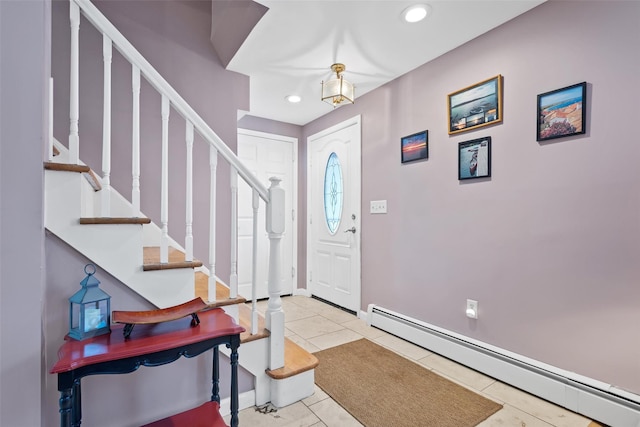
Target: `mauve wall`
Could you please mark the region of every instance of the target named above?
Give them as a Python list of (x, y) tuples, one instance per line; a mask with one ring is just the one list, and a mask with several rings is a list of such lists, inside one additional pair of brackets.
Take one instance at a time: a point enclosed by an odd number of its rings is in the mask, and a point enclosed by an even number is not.
[[(197, 112), (234, 152), (237, 144), (237, 110), (248, 110), (249, 82), (248, 77), (224, 70), (210, 42), (211, 0), (191, 1), (104, 1), (93, 2), (116, 27)], [(102, 107), (103, 91), (102, 36), (83, 18), (80, 25), (80, 158), (102, 176)], [(114, 48), (112, 74), (113, 78), (112, 109), (112, 160), (111, 183), (124, 197), (131, 198), (131, 133), (132, 121), (131, 66)], [(141, 94), (141, 207), (145, 214), (160, 225), (161, 96), (143, 79)], [(67, 1), (53, 1), (52, 71), (55, 81), (54, 136), (66, 145), (68, 138), (69, 47), (70, 37)], [(184, 245), (185, 227), (185, 121), (172, 108), (169, 123), (169, 235)], [(209, 198), (209, 147), (197, 134), (194, 145), (194, 198), (193, 217), (194, 253), (198, 259), (208, 262)], [(218, 212), (216, 228), (217, 255), (216, 274), (228, 283), (230, 268), (230, 207), (229, 167), (219, 155), (218, 170)]]
[(39, 313), (42, 307), (44, 290), (43, 213), (43, 150), (48, 120), (44, 107), (48, 104), (47, 77), (49, 73), (49, 37), (50, 5), (48, 1), (0, 1), (0, 255), (0, 427), (32, 427), (41, 424), (41, 384), (45, 369), (41, 353), (42, 325)]
[[(640, 250), (640, 149), (635, 129), (640, 93), (636, 80), (640, 74), (640, 3), (623, 1), (550, 1), (357, 100), (355, 105), (341, 108), (303, 127), (306, 137), (357, 114), (362, 114), (362, 188), (363, 212), (368, 212), (369, 200), (388, 199), (388, 215), (364, 214), (362, 224), (362, 309), (372, 303), (546, 363), (640, 393), (640, 348), (637, 337), (640, 320), (640, 264), (636, 258)], [(504, 123), (452, 136), (447, 135), (447, 94), (498, 74), (504, 75)], [(536, 95), (583, 81), (588, 82), (587, 134), (543, 143), (536, 142)], [(457, 180), (457, 143), (485, 136), (492, 136), (492, 178), (462, 182)], [(399, 137), (428, 128), (430, 160), (411, 164), (400, 164)], [(467, 297), (479, 301), (479, 320), (464, 317)]]

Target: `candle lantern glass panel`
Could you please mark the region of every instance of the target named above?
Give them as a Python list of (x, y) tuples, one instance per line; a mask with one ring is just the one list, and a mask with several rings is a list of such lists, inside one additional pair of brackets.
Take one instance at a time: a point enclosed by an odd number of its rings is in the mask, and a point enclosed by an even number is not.
[(70, 323), (69, 336), (77, 340), (82, 340), (103, 334), (110, 333), (110, 296), (99, 288), (99, 282), (94, 276), (96, 269), (93, 264), (87, 264), (84, 270), (87, 276), (81, 283), (82, 288), (71, 297), (69, 298), (70, 306)]

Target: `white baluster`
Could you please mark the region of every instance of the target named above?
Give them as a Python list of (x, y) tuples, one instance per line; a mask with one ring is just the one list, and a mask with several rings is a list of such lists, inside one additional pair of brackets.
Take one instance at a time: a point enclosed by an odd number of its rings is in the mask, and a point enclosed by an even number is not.
[(259, 195), (257, 190), (253, 189), (252, 206), (253, 211), (252, 256), (252, 306), (251, 329), (251, 333), (252, 335), (257, 333), (258, 325), (257, 296), (257, 265), (258, 247), (257, 243), (258, 229), (258, 221)]
[(138, 217), (141, 215), (140, 200), (140, 69), (136, 66), (132, 64), (132, 108), (133, 112), (132, 117), (132, 217)]
[(49, 114), (48, 121), (49, 119), (48, 128), (48, 151), (47, 155), (48, 161), (53, 161), (53, 147), (54, 143), (53, 132), (53, 93), (54, 95), (53, 87), (54, 81), (52, 77), (50, 77), (49, 82)]
[(237, 255), (237, 238), (238, 240), (237, 207), (238, 181), (238, 175), (237, 170), (232, 166), (230, 172), (231, 194), (231, 256), (230, 289), (230, 298), (236, 298), (238, 294)]
[(70, 6), (71, 41), (70, 62), (70, 116), (69, 151), (69, 163), (75, 164), (79, 164), (79, 137), (78, 132), (79, 110), (79, 34), (80, 14), (78, 5), (71, 1)]
[(269, 259), (268, 288), (269, 297), (266, 315), (266, 326), (270, 331), (270, 353), (269, 368), (273, 370), (284, 366), (284, 313), (282, 309), (280, 274), (281, 255), (280, 250), (281, 239), (285, 230), (285, 198), (284, 189), (279, 186), (280, 179), (272, 176), (269, 191), (269, 201), (266, 212), (266, 229), (270, 243)]
[(218, 151), (212, 146), (210, 146), (210, 207), (209, 252), (209, 265), (208, 294), (209, 302), (216, 302), (216, 273), (215, 269), (216, 251), (215, 236), (216, 238), (216, 183), (217, 161)]
[(186, 125), (185, 140), (186, 138), (186, 226), (185, 249), (185, 261), (193, 261), (193, 232), (192, 228), (193, 218), (193, 155), (194, 131), (194, 125), (187, 120)]
[(112, 43), (109, 37), (103, 34), (103, 58), (104, 68), (103, 91), (103, 138), (102, 169), (103, 173), (101, 194), (102, 198), (101, 213), (101, 217), (110, 217), (110, 199), (111, 191), (110, 180), (111, 158), (111, 74), (112, 52)]
[(170, 104), (167, 95), (162, 95), (162, 107), (161, 111), (162, 119), (162, 156), (161, 179), (161, 220), (162, 230), (160, 250), (160, 263), (168, 263), (168, 242), (169, 238), (168, 233), (168, 131)]

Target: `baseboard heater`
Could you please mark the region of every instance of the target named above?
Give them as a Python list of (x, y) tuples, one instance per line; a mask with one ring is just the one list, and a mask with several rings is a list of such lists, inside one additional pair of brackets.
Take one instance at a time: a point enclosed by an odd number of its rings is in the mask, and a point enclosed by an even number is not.
[(369, 324), (494, 378), (577, 413), (614, 427), (640, 427), (640, 396), (599, 381), (554, 367), (437, 327), (373, 304), (368, 307), (367, 320)]

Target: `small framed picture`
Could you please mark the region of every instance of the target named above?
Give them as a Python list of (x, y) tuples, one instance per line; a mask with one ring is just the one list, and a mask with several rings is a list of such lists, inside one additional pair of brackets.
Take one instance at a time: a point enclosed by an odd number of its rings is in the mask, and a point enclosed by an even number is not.
[(496, 76), (455, 92), (449, 94), (447, 98), (448, 104), (448, 134), (454, 134), (497, 123), (502, 122), (502, 75)]
[(428, 131), (427, 130), (410, 135), (401, 138), (401, 162), (404, 163), (428, 158)]
[(537, 141), (542, 141), (570, 136), (585, 133), (586, 117), (585, 113), (586, 109), (586, 82), (582, 82), (574, 85), (541, 94), (537, 96)]
[(458, 154), (458, 179), (462, 180), (489, 177), (491, 176), (491, 137), (486, 137), (459, 143)]

